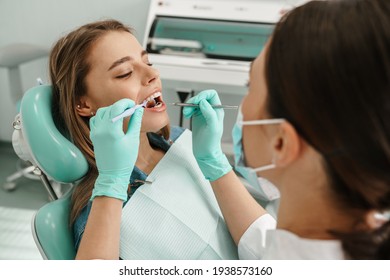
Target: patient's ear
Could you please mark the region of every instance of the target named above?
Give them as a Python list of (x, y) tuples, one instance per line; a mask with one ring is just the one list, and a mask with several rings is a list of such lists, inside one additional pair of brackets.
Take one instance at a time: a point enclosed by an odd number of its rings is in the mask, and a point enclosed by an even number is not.
[(293, 126), (287, 121), (281, 123), (277, 134), (273, 141), (273, 146), (275, 158), (275, 163), (279, 166), (287, 166), (298, 158), (302, 150), (303, 146), (303, 142), (299, 135)]
[(90, 105), (90, 102), (85, 98), (80, 98), (77, 103), (76, 106), (76, 110), (79, 115), (85, 117), (89, 117), (94, 115), (95, 113), (95, 112)]

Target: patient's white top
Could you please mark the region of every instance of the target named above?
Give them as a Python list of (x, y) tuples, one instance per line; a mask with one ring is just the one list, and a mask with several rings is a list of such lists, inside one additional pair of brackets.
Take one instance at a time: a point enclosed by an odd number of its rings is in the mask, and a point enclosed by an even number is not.
[(276, 229), (276, 221), (271, 215), (265, 214), (257, 219), (246, 231), (241, 238), (238, 245), (238, 253), (240, 259), (267, 259), (278, 260), (297, 259), (307, 260), (311, 259), (324, 260), (339, 260), (345, 258), (340, 241), (336, 240), (325, 240), (307, 239), (301, 238), (294, 234), (286, 230)]

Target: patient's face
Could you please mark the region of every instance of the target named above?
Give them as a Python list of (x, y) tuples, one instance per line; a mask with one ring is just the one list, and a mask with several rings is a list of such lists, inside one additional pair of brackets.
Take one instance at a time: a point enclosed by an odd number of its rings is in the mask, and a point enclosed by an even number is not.
[[(114, 31), (106, 34), (95, 43), (88, 58), (88, 61), (91, 67), (86, 79), (87, 89), (87, 94), (83, 98), (82, 103), (88, 104), (92, 112), (96, 112), (97, 108), (108, 106), (123, 98), (128, 98), (133, 100), (137, 104), (141, 104), (146, 98), (151, 100), (144, 112), (141, 131), (144, 132), (156, 132), (169, 123), (169, 119), (166, 111), (166, 107), (161, 93), (162, 87), (158, 71), (150, 65), (147, 54), (134, 36), (130, 33), (119, 31)], [(128, 118), (124, 120), (124, 127), (127, 128)]]

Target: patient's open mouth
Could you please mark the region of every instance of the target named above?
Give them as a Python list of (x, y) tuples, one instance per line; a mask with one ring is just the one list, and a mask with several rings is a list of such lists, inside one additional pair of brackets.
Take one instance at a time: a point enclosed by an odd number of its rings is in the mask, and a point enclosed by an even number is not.
[(146, 101), (147, 101), (146, 106), (146, 108), (158, 108), (162, 106), (163, 105), (163, 101), (161, 96), (162, 96), (161, 92), (156, 92), (144, 100), (143, 103)]

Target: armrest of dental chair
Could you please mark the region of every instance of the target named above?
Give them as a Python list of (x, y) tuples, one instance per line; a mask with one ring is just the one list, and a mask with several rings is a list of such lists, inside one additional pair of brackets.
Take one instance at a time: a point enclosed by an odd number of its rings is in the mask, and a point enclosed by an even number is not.
[(41, 85), (29, 89), (24, 95), (21, 102), (20, 113), (16, 116), (14, 124), (15, 129), (12, 138), (13, 147), (17, 155), (22, 159), (31, 162), (36, 168), (36, 174), (40, 175), (42, 180), (52, 199), (57, 199), (54, 192), (51, 187), (48, 178), (61, 183), (72, 183), (78, 180), (84, 176), (88, 170), (88, 164), (86, 159), (79, 149), (73, 143), (60, 133), (54, 122), (52, 114), (52, 88), (48, 85)]

